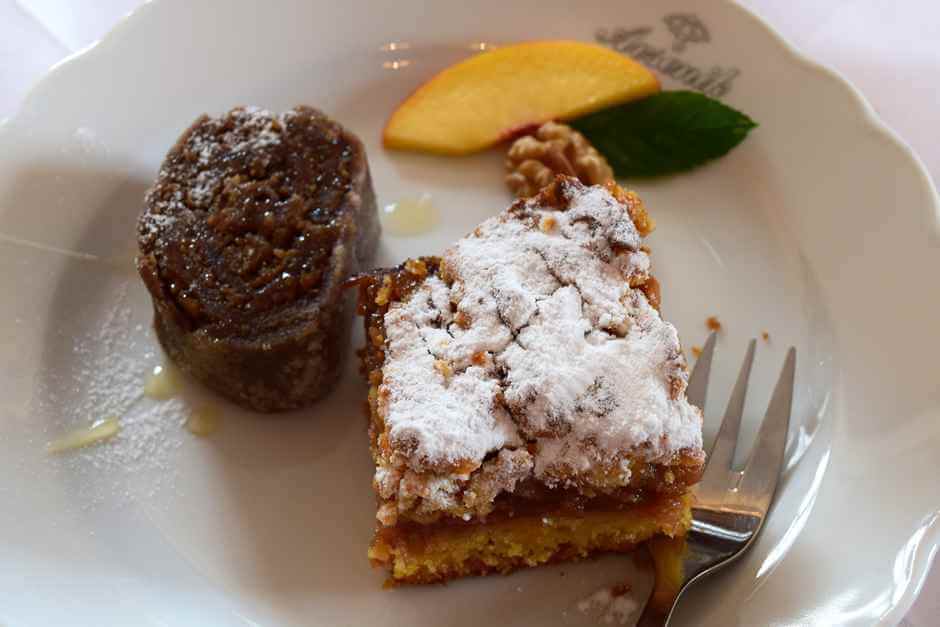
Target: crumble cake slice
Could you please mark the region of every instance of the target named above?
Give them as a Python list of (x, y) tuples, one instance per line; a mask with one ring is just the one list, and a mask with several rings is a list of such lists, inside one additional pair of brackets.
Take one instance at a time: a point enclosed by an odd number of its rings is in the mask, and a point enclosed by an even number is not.
[(571, 177), (560, 177), (531, 200), (519, 200), (454, 245), (440, 258), (423, 258), (358, 277), (359, 305), (368, 340), (362, 352), (363, 369), (369, 380), (370, 436), (375, 467), (374, 486), (378, 498), (377, 529), (369, 554), (374, 564), (389, 568), (392, 583), (428, 583), (582, 557), (604, 551), (627, 551), (655, 536), (681, 537), (690, 525), (690, 488), (702, 473), (701, 413), (685, 399), (687, 373), (676, 330), (658, 312), (659, 292), (642, 239), (654, 226), (637, 196), (614, 185), (587, 187)]

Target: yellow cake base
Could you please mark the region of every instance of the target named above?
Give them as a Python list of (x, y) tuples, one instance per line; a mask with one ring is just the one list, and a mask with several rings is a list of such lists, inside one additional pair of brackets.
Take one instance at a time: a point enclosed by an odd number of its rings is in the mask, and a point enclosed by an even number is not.
[(666, 499), (623, 511), (523, 516), (482, 524), (422, 527), (414, 524), (406, 530), (392, 528), (379, 531), (368, 554), (373, 564), (388, 567), (391, 576), (390, 583), (435, 583), (470, 575), (510, 572), (517, 569), (554, 562), (581, 559), (601, 552), (625, 552), (656, 536), (676, 537), (684, 535), (691, 522), (691, 499), (686, 496)]

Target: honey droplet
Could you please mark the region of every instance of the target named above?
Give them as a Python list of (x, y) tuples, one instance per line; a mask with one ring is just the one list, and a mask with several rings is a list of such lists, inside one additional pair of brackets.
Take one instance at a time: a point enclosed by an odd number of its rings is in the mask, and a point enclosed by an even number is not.
[(204, 437), (209, 435), (216, 431), (219, 425), (220, 414), (216, 407), (208, 405), (204, 405), (192, 411), (186, 421), (185, 425), (188, 431), (198, 436)]
[(439, 217), (437, 209), (432, 203), (430, 194), (423, 194), (417, 198), (406, 198), (386, 206), (382, 212), (382, 224), (385, 231), (391, 235), (400, 236), (414, 236), (429, 232), (437, 225)]
[(104, 419), (97, 420), (88, 427), (76, 430), (54, 441), (47, 444), (47, 452), (54, 454), (76, 449), (95, 444), (111, 438), (119, 432), (120, 424), (117, 416), (110, 416)]
[(170, 365), (157, 365), (147, 379), (144, 386), (144, 395), (155, 400), (166, 400), (176, 396), (179, 392), (179, 377), (175, 368)]

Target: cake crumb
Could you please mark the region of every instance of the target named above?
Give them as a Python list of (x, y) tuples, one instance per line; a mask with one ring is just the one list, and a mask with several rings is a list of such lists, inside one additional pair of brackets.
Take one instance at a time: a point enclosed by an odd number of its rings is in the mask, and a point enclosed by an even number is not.
[(762, 330), (761, 336), (764, 341), (764, 342), (769, 343), (770, 341), (770, 336), (767, 330), (763, 331)]
[(434, 363), (434, 367), (444, 378), (447, 382), (454, 373), (453, 369), (449, 363), (445, 360), (437, 359)]
[(720, 332), (722, 329), (722, 325), (716, 316), (709, 316), (706, 320), (706, 325), (709, 330), (716, 332)]
[(627, 624), (629, 619), (640, 606), (630, 593), (631, 589), (630, 584), (624, 583), (609, 587), (601, 588), (577, 603), (578, 610), (584, 614), (593, 616), (605, 624)]
[(389, 303), (391, 295), (391, 277), (386, 276), (383, 281), (383, 285), (378, 292), (375, 299), (376, 305), (383, 306)]
[(370, 339), (375, 346), (381, 347), (385, 341), (384, 337), (379, 330), (373, 327), (369, 329), (369, 333)]
[(419, 278), (423, 278), (427, 276), (428, 272), (425, 262), (419, 259), (408, 259), (405, 263), (405, 269), (411, 274)]
[(611, 592), (614, 597), (622, 596), (631, 592), (632, 588), (631, 584), (624, 582), (616, 585), (611, 588)]
[(703, 349), (699, 346), (693, 345), (691, 348), (691, 352), (694, 358), (698, 359), (699, 358), (701, 354)]

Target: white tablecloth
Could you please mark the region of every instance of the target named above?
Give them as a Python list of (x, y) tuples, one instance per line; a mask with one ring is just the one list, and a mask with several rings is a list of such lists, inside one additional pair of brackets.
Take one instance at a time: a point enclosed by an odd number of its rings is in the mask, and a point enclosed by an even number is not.
[[(935, 181), (940, 180), (940, 4), (932, 0), (911, 0), (896, 2), (881, 0), (742, 0), (744, 4), (760, 14), (800, 49), (843, 74), (863, 92), (883, 119), (905, 139), (925, 162)], [(0, 119), (13, 114), (28, 87), (53, 64), (100, 38), (116, 20), (140, 4), (142, 0), (97, 0), (93, 3), (79, 0), (0, 0)], [(904, 624), (908, 626), (924, 627), (940, 625), (940, 565), (937, 566)]]

